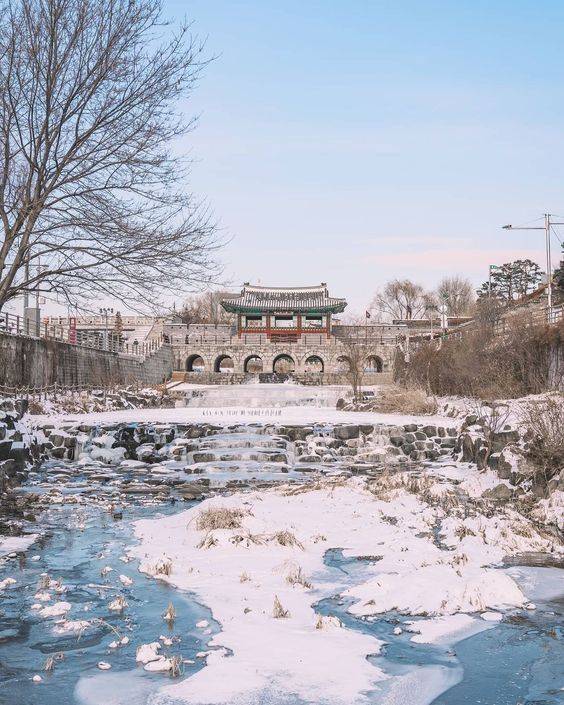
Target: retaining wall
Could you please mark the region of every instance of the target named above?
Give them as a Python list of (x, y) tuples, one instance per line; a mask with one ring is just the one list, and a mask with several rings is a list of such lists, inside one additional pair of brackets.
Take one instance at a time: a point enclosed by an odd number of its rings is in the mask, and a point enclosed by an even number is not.
[(0, 334), (0, 387), (43, 387), (53, 385), (80, 387), (124, 385), (136, 383), (142, 385), (153, 385), (161, 383), (170, 377), (173, 367), (173, 354), (170, 346), (163, 346), (146, 359), (77, 346), (57, 341)]
[[(175, 371), (173, 377), (173, 381), (182, 381), (194, 384), (213, 385), (220, 385), (241, 384), (259, 379), (259, 381), (269, 382), (274, 381), (274, 375), (268, 373), (264, 374), (207, 372), (181, 372)], [(289, 377), (295, 382), (314, 385), (350, 385), (346, 373), (292, 373)], [(392, 384), (392, 372), (383, 372), (381, 373), (365, 373), (362, 382), (362, 386)], [(288, 375), (277, 375), (280, 381), (287, 379)]]

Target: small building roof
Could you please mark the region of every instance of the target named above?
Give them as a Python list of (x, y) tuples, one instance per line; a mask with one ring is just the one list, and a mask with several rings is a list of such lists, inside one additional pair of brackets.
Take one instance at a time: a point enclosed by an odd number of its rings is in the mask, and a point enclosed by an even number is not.
[(325, 282), (317, 286), (301, 287), (273, 287), (255, 286), (245, 283), (240, 295), (236, 297), (223, 299), (220, 303), (226, 311), (237, 313), (259, 313), (263, 312), (294, 313), (335, 313), (342, 312), (347, 304), (346, 299), (330, 297)]

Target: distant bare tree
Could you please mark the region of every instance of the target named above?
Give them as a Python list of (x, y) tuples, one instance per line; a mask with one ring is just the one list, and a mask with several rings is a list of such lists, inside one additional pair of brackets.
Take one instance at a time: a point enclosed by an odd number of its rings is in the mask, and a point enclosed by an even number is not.
[(208, 323), (212, 324), (225, 323), (231, 323), (234, 319), (234, 315), (226, 311), (221, 305), (221, 300), (230, 294), (224, 292), (211, 291), (196, 295), (191, 296), (186, 299), (180, 313), (182, 321), (187, 324), (194, 323)]
[(204, 65), (202, 45), (190, 35), (189, 25), (181, 25), (175, 33), (161, 18), (160, 0), (5, 0), (0, 16), (0, 289), (0, 311), (6, 302), (25, 291), (40, 291), (61, 301), (86, 304), (97, 297), (113, 297), (134, 307), (158, 306), (167, 291), (191, 290), (215, 277), (214, 249), (220, 245), (207, 211), (185, 192), (186, 162), (173, 153), (173, 141), (190, 129), (194, 121), (183, 121), (174, 111), (178, 99), (189, 94)]
[(454, 317), (469, 315), (472, 311), (475, 300), (474, 288), (471, 282), (467, 279), (457, 275), (444, 277), (440, 282), (437, 288), (437, 296), (440, 301), (445, 303), (447, 307), (447, 314)]
[(407, 279), (394, 279), (387, 283), (383, 290), (375, 295), (370, 307), (380, 312), (385, 319), (410, 319), (419, 318), (434, 305), (434, 296), (426, 292), (422, 286)]

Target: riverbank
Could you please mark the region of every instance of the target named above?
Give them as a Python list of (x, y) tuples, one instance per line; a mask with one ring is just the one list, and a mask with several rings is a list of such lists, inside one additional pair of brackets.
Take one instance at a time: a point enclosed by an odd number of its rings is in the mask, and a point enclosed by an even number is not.
[[(163, 559), (170, 562), (171, 572), (158, 578), (198, 595), (222, 625), (222, 631), (210, 641), (210, 646), (224, 648), (209, 659), (208, 666), (189, 680), (164, 689), (163, 695), (189, 704), (281, 702), (360, 703), (377, 701), (377, 692), (386, 692), (389, 703), (395, 691), (382, 654), (384, 642), (344, 628), (336, 615), (320, 616), (315, 604), (337, 592), (342, 602), (349, 599), (348, 613), (369, 621), (383, 614), (398, 613), (385, 640), (404, 639), (407, 631), (414, 643), (452, 642), (504, 619), (535, 608), (515, 580), (499, 567), (504, 557), (530, 552), (553, 553), (561, 548), (508, 506), (494, 515), (478, 504), (471, 506), (463, 485), (428, 471), (417, 478), (404, 473), (372, 480), (328, 480), (297, 488), (283, 486), (260, 492), (237, 493), (227, 498), (205, 500), (200, 506), (166, 519), (139, 522), (135, 530), (142, 543), (132, 553), (141, 560), (140, 570), (154, 576), (154, 566)], [(326, 554), (339, 547), (345, 556), (365, 564), (357, 583), (343, 587), (324, 563)], [(444, 673), (442, 679), (433, 669), (427, 691), (437, 695), (448, 686), (453, 673)], [(407, 703), (422, 703), (415, 690)]]

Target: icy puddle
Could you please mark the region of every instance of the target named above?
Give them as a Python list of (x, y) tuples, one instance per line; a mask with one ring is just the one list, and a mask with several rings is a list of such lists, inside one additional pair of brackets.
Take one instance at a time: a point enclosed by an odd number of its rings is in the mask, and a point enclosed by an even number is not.
[[(93, 460), (46, 463), (23, 491), (38, 494), (37, 520), (28, 526), (42, 535), (24, 554), (14, 555), (0, 562), (0, 703), (8, 705), (179, 705), (185, 703), (240, 705), (351, 705), (355, 703), (386, 705), (551, 705), (564, 702), (561, 676), (564, 630), (561, 569), (513, 566), (484, 573), (476, 556), (483, 550), (486, 564), (499, 564), (503, 551), (547, 551), (545, 539), (500, 540), (509, 525), (471, 516), (467, 507), (457, 525), (456, 512), (433, 503), (445, 486), (426, 487), (426, 501), (404, 488), (386, 490), (387, 496), (365, 490), (365, 478), (338, 477), (346, 460), (301, 472), (293, 443), (250, 426), (230, 431), (220, 429), (193, 442), (175, 440), (167, 458), (106, 464)], [(477, 605), (472, 615), (456, 609), (442, 617), (411, 616), (391, 607), (399, 598), (413, 604), (410, 584), (421, 592), (422, 609), (431, 610), (435, 593), (464, 606), (466, 578)], [(233, 509), (226, 519), (206, 512), (210, 507)], [(92, 445), (95, 435), (84, 446), (111, 453), (111, 443)], [(212, 499), (192, 500), (192, 484)], [(524, 609), (534, 599), (535, 609)]]

